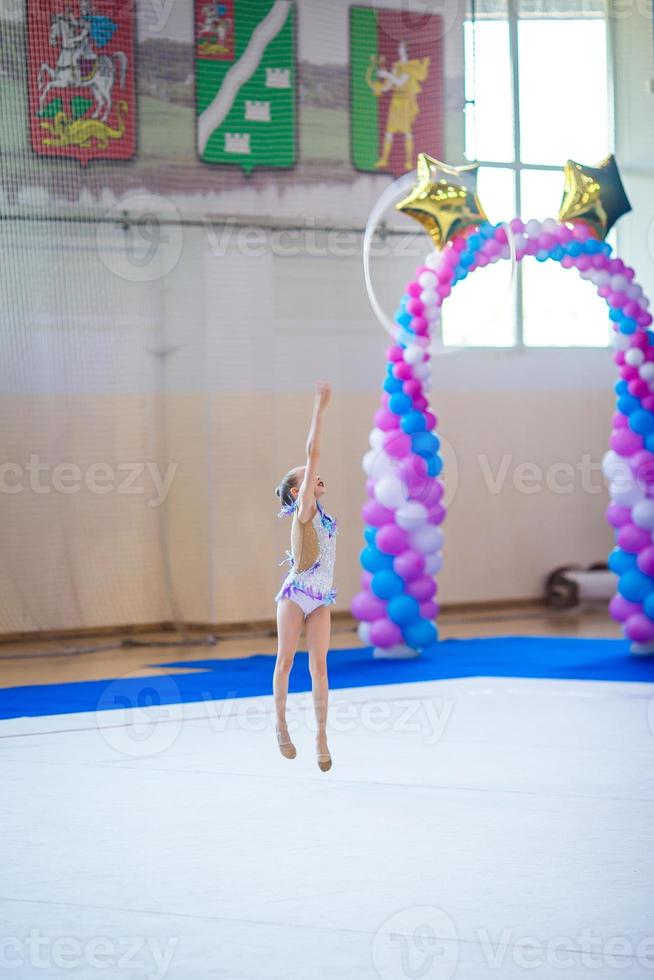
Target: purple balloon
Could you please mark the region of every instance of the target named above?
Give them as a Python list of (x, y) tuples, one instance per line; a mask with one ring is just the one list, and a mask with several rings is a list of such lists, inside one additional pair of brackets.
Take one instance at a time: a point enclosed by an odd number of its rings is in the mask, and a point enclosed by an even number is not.
[(609, 605), (609, 613), (617, 622), (625, 622), (629, 617), (642, 611), (641, 605), (627, 600), (620, 594), (616, 594), (612, 599)]
[(399, 428), (399, 417), (386, 408), (382, 408), (375, 413), (374, 420), (375, 426), (384, 431), (388, 431)]
[(409, 538), (407, 533), (396, 525), (389, 523), (381, 528), (378, 532), (375, 539), (375, 543), (380, 552), (391, 555), (399, 555), (408, 548)]
[(394, 518), (393, 511), (386, 508), (376, 499), (367, 501), (361, 511), (364, 522), (373, 527), (379, 528), (384, 526), (393, 522)]
[(394, 570), (405, 582), (409, 582), (420, 577), (424, 571), (425, 560), (423, 555), (419, 552), (413, 549), (408, 549), (400, 554), (394, 559), (393, 566)]
[(440, 504), (436, 504), (434, 507), (430, 508), (428, 515), (428, 522), (439, 526), (444, 520), (446, 515), (446, 509)]
[(403, 458), (408, 455), (411, 450), (411, 441), (410, 437), (402, 432), (396, 431), (390, 433), (385, 437), (384, 444), (384, 450), (389, 456), (397, 458)]
[(361, 589), (365, 591), (366, 590), (370, 590), (373, 574), (367, 571), (361, 573), (360, 579)]
[(372, 622), (386, 615), (386, 608), (384, 602), (377, 597), (371, 592), (362, 591), (356, 594), (353, 599), (351, 605), (352, 614), (361, 621), (368, 622)]
[(610, 442), (612, 448), (615, 452), (624, 457), (630, 457), (643, 448), (643, 440), (641, 436), (633, 432), (631, 429), (623, 428), (613, 432)]
[(381, 648), (388, 648), (396, 645), (402, 642), (402, 636), (400, 628), (394, 623), (387, 618), (379, 618), (371, 624), (370, 631), (371, 642), (375, 645)]
[(436, 584), (430, 576), (422, 576), (410, 582), (406, 586), (406, 593), (417, 599), (420, 602), (426, 602), (431, 600), (436, 593)]
[(629, 507), (621, 506), (612, 502), (608, 507), (606, 513), (606, 519), (609, 524), (616, 528), (620, 528), (630, 523), (631, 517), (631, 512)]
[(650, 643), (654, 638), (654, 622), (642, 613), (636, 613), (628, 618), (625, 623), (624, 628), (625, 635), (632, 641), (640, 643)]
[(638, 568), (646, 575), (654, 577), (654, 545), (649, 545), (643, 549), (638, 556), (637, 561)]
[(617, 535), (617, 542), (618, 546), (629, 553), (636, 554), (640, 552), (651, 544), (651, 532), (630, 523), (620, 528)]
[(432, 600), (430, 600), (420, 604), (420, 616), (425, 619), (432, 620), (436, 619), (440, 611), (438, 603)]

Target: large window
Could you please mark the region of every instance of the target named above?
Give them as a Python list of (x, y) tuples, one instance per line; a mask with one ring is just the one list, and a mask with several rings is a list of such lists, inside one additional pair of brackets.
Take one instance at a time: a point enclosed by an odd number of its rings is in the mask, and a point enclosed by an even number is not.
[[(602, 0), (481, 0), (465, 22), (465, 152), (468, 159), (480, 162), (478, 193), (491, 221), (508, 220), (517, 213), (524, 219), (557, 217), (563, 189), (562, 166), (569, 157), (592, 164), (606, 156), (611, 150), (607, 29)], [(444, 311), (444, 339), (447, 344), (482, 346), (605, 346), (610, 338), (605, 309), (587, 282), (553, 262), (541, 263), (526, 257), (513, 274), (508, 262), (481, 269), (456, 287)], [(573, 65), (583, 64), (582, 78)]]

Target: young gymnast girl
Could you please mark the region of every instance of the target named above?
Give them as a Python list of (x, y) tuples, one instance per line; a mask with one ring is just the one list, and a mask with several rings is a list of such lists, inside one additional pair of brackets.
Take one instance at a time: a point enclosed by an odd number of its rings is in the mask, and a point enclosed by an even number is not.
[(312, 684), (312, 691), (317, 728), (316, 745), (318, 767), (326, 773), (332, 764), (326, 736), (328, 697), (327, 656), (330, 640), (331, 616), (329, 607), (334, 601), (336, 594), (332, 587), (335, 556), (336, 522), (324, 512), (319, 499), (327, 492), (324, 482), (318, 473), (323, 417), (331, 397), (331, 388), (326, 382), (317, 382), (312, 418), (306, 445), (306, 465), (293, 468), (284, 476), (276, 491), (283, 505), (279, 516), (292, 514), (291, 550), (288, 554), (290, 570), (276, 598), (277, 607), (278, 650), (273, 680), (277, 739), (281, 754), (288, 759), (296, 758), (296, 749), (289, 735), (286, 718), (286, 706), (289, 678), (301, 630), (304, 625)]

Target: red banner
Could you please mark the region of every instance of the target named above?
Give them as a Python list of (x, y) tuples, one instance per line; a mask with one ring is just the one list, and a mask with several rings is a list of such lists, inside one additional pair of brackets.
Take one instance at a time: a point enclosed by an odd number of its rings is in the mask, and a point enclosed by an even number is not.
[(75, 158), (85, 165), (92, 159), (130, 159), (136, 150), (136, 109), (134, 59), (135, 35), (134, 3), (124, 0), (27, 0), (27, 37), (30, 135), (33, 149), (40, 155)]

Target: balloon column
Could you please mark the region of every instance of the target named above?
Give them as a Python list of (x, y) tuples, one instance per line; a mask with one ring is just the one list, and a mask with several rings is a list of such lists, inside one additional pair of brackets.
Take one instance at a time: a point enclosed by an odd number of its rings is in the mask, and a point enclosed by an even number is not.
[(569, 160), (565, 168), (565, 189), (559, 219), (525, 222), (515, 217), (508, 226), (488, 223), (470, 181), (457, 178), (460, 172), (422, 154), (418, 157), (418, 182), (413, 192), (397, 207), (423, 224), (438, 249), (427, 256), (406, 289), (395, 318), (396, 339), (387, 352), (387, 368), (380, 405), (364, 460), (367, 500), (361, 512), (365, 523), (361, 589), (352, 602), (352, 613), (360, 620), (359, 637), (375, 647), (375, 656), (413, 656), (436, 642), (437, 632), (433, 622), (438, 613), (434, 576), (442, 566), (443, 485), (439, 478), (442, 469), (435, 415), (429, 410), (430, 338), (439, 332), (441, 307), (454, 285), (478, 268), (511, 256), (510, 237), (518, 260), (531, 255), (539, 262), (553, 260), (593, 283), (608, 307), (619, 374), (611, 448), (603, 463), (612, 499), (606, 516), (616, 531), (616, 545), (608, 564), (619, 577), (618, 592), (609, 609), (637, 650), (654, 649), (654, 335), (648, 301), (630, 269), (603, 239), (612, 225), (629, 207), (613, 157), (593, 169)]

